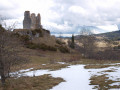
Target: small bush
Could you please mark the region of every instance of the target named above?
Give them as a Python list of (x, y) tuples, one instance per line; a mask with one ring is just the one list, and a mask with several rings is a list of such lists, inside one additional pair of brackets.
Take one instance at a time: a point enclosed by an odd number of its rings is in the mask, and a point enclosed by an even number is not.
[(59, 48), (60, 52), (65, 53), (70, 53), (70, 50), (65, 46), (60, 46)]
[(30, 38), (28, 35), (22, 35), (21, 38), (22, 41), (27, 42), (31, 39)]
[(73, 50), (75, 48), (75, 44), (74, 43), (70, 43), (69, 47), (70, 46)]
[(41, 49), (45, 51), (46, 50), (48, 50), (48, 46), (45, 44), (40, 44), (38, 45), (39, 49)]
[(32, 49), (37, 49), (38, 47), (39, 46), (31, 42), (30, 42), (28, 43), (27, 43), (26, 47)]
[(35, 29), (34, 31), (37, 33), (39, 33), (39, 36), (42, 37), (43, 37), (43, 34), (41, 29)]
[(56, 42), (56, 43), (60, 45), (65, 44), (65, 42), (63, 42), (57, 39)]
[(18, 33), (13, 33), (12, 36), (19, 37), (20, 37), (20, 34)]
[(41, 29), (44, 31), (48, 33), (49, 35), (50, 33), (50, 31), (45, 29)]
[(120, 43), (116, 42), (113, 42), (113, 45), (118, 45)]
[(29, 31), (27, 31), (27, 34), (29, 34)]
[(34, 36), (36, 35), (36, 31), (34, 29), (32, 32), (33, 37)]
[(113, 50), (106, 50), (102, 51), (99, 51), (95, 53), (90, 53), (88, 57), (90, 59), (103, 60), (120, 60), (120, 54), (119, 56), (120, 51), (118, 49), (117, 51)]
[(50, 34), (50, 31), (48, 30), (44, 30), (49, 34)]
[(6, 31), (5, 30), (0, 23), (0, 32), (2, 31)]
[(37, 44), (30, 42), (28, 43), (27, 43), (26, 47), (32, 49), (41, 49), (45, 51), (47, 50), (52, 51), (57, 51), (57, 48), (55, 47), (49, 46), (45, 44)]
[(56, 40), (56, 43), (62, 45), (62, 42), (60, 40)]
[(116, 46), (112, 49), (116, 50), (120, 50), (120, 45)]
[(57, 48), (55, 47), (49, 46), (45, 44), (40, 44), (39, 47), (39, 49), (52, 51), (57, 51)]
[(56, 47), (48, 46), (48, 50), (53, 51), (57, 51), (57, 48)]
[(42, 33), (41, 29), (35, 29), (34, 31), (38, 33)]
[(35, 36), (38, 32), (39, 34), (40, 35), (38, 36), (43, 37), (43, 34), (41, 29), (36, 29), (32, 31), (32, 35)]

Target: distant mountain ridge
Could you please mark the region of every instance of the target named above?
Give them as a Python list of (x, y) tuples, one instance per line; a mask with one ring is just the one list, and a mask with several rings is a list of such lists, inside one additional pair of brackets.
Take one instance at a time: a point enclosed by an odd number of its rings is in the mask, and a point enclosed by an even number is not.
[[(106, 33), (94, 34), (94, 36), (99, 37), (103, 37), (107, 39), (114, 40), (120, 40), (120, 30), (117, 31), (109, 32)], [(77, 40), (80, 36), (81, 35), (76, 35), (75, 37)]]
[(95, 36), (105, 37), (109, 39), (116, 40), (120, 40), (120, 30), (118, 31), (109, 32), (100, 34), (95, 34)]

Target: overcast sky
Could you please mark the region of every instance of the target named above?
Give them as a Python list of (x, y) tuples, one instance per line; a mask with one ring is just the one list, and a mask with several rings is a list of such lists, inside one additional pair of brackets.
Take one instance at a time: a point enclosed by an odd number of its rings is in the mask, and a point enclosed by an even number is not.
[(96, 26), (94, 27), (96, 28), (92, 27), (94, 32), (96, 33), (113, 31), (118, 30), (117, 24), (118, 26), (120, 23), (120, 0), (0, 0), (0, 15), (1, 15), (10, 19), (7, 21), (13, 21), (11, 22), (18, 21), (19, 23), (17, 26), (17, 28), (22, 28), (22, 24), (24, 13), (24, 11), (28, 10), (32, 13), (40, 13), (42, 18), (42, 26), (48, 29), (52, 31), (50, 32), (55, 32), (70, 33), (74, 33), (78, 32), (82, 25), (83, 26)]

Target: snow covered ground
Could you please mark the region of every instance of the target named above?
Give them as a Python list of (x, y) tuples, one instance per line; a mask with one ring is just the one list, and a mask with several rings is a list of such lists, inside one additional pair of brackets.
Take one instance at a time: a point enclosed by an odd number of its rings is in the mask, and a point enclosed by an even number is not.
[[(90, 81), (91, 80), (89, 80), (91, 76), (95, 75), (99, 75), (108, 74), (107, 76), (112, 80), (117, 80), (115, 81), (119, 80), (120, 82), (120, 68), (118, 66), (114, 66), (106, 68), (96, 69), (84, 69), (84, 66), (86, 65), (71, 65), (73, 66), (69, 66), (69, 68), (64, 68), (60, 70), (52, 71), (46, 70), (42, 70), (28, 71), (22, 74), (25, 76), (31, 76), (31, 77), (35, 75), (36, 76), (38, 76), (46, 74), (51, 74), (51, 76), (55, 77), (59, 77), (63, 78), (66, 82), (63, 82), (56, 86), (51, 89), (52, 90), (94, 90), (91, 88), (95, 87), (93, 85), (89, 85)], [(115, 72), (103, 72), (106, 70), (115, 70)], [(120, 85), (119, 81), (118, 83), (114, 83), (110, 85)], [(24, 69), (23, 71), (25, 71)]]
[(90, 76), (88, 70), (84, 69), (84, 65), (76, 65), (72, 66), (69, 66), (71, 67), (60, 70), (51, 72), (51, 75), (54, 77), (61, 77), (67, 82), (63, 82), (56, 86), (51, 89), (52, 90), (79, 90), (77, 89), (84, 90), (91, 90), (92, 88), (93, 87), (89, 85), (89, 80)]

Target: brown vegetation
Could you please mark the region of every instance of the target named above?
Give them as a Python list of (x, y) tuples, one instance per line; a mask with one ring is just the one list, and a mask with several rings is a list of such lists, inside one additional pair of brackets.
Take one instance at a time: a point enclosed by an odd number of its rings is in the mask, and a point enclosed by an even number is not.
[(114, 65), (103, 65), (97, 64), (99, 65), (87, 65), (83, 67), (86, 69), (95, 69), (102, 68), (106, 68)]
[(0, 90), (46, 90), (50, 89), (54, 86), (58, 85), (59, 83), (65, 81), (61, 78), (54, 78), (51, 76), (46, 74), (46, 75), (39, 76), (33, 77), (21, 77), (16, 79), (12, 78), (8, 79), (6, 82), (6, 83), (5, 87), (1, 87), (1, 84), (0, 86)]
[(93, 76), (89, 79), (91, 80), (90, 85), (97, 85), (93, 88), (95, 89), (102, 90), (108, 90), (114, 88), (118, 89), (119, 87), (120, 89), (120, 86), (114, 85), (116, 86), (111, 86), (109, 85), (116, 82), (120, 82), (120, 81), (115, 81), (108, 79), (110, 78), (105, 75), (107, 74), (98, 76)]
[(3, 27), (2, 29), (2, 26), (0, 26), (0, 70), (1, 82), (3, 86), (5, 84), (5, 80), (9, 77), (10, 77), (11, 67), (16, 66), (20, 64), (28, 62), (27, 61), (27, 60), (28, 59), (24, 58), (18, 54), (20, 51), (19, 47), (20, 47), (21, 44), (18, 38), (11, 34), (14, 34), (10, 31), (6, 31)]

